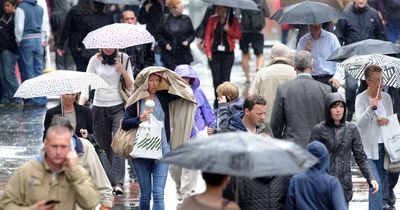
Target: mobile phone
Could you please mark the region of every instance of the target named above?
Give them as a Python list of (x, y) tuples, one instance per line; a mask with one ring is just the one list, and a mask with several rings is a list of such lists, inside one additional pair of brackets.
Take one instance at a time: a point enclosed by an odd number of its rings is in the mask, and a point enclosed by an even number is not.
[(46, 205), (58, 204), (62, 202), (58, 200), (57, 200), (49, 200), (45, 202), (45, 206)]

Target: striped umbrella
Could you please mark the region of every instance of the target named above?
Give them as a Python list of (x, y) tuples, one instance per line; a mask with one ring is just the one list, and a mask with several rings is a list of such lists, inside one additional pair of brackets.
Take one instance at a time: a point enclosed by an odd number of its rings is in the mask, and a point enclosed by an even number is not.
[(396, 88), (400, 87), (400, 59), (393, 57), (388, 56), (379, 54), (373, 54), (369, 55), (353, 56), (338, 64), (344, 69), (352, 76), (357, 79), (364, 79), (364, 72), (367, 66), (371, 65), (375, 65), (380, 66), (383, 70), (383, 74), (385, 85), (391, 86)]

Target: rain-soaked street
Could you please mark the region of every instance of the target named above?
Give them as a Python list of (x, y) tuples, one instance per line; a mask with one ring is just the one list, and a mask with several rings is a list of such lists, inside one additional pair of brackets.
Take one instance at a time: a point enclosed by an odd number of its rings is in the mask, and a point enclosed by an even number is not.
[[(45, 108), (35, 108), (9, 107), (0, 107), (0, 194), (5, 184), (15, 170), (19, 166), (36, 155), (42, 143), (44, 114), (47, 108), (51, 108), (59, 103), (58, 99), (51, 99)], [(355, 194), (353, 200), (350, 204), (350, 209), (359, 210), (368, 209), (368, 186), (363, 178), (360, 178), (360, 174), (357, 167), (353, 167), (353, 177)], [(116, 198), (113, 209), (138, 209), (137, 205), (139, 192), (137, 182), (130, 181), (127, 174), (125, 185), (125, 196), (120, 198)], [(210, 71), (203, 65), (198, 64), (195, 67), (200, 76), (202, 82), (201, 87), (210, 101), (212, 101), (214, 96)], [(167, 210), (172, 210), (176, 209), (177, 201), (175, 195), (175, 189), (174, 184), (169, 176), (167, 182), (165, 193), (165, 204)], [(245, 84), (245, 80), (239, 64), (235, 64), (232, 73), (231, 80), (240, 85), (242, 95), (247, 95), (248, 85)], [(198, 188), (196, 191), (200, 192), (205, 189), (202, 180), (199, 180)], [(397, 197), (400, 198), (399, 186), (396, 190)], [(400, 209), (399, 200), (396, 205)], [(266, 54), (265, 58), (269, 58), (269, 54)], [(254, 63), (251, 64), (254, 68)]]

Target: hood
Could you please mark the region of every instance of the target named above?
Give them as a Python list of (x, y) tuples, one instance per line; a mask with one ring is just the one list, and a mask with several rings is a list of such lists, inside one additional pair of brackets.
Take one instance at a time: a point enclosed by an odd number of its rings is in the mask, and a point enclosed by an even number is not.
[(33, 5), (36, 5), (37, 4), (37, 0), (25, 0), (22, 2), (26, 2), (29, 3)]
[(342, 96), (338, 93), (337, 92), (335, 93), (330, 93), (326, 96), (325, 105), (325, 122), (330, 126), (334, 126), (334, 123), (329, 111), (329, 110), (332, 106), (334, 103), (339, 101), (343, 103), (345, 107), (345, 108), (342, 119), (341, 120), (341, 124), (345, 123), (346, 111), (346, 105), (345, 101)]
[(247, 132), (247, 130), (245, 126), (243, 124), (241, 120), (242, 120), (244, 113), (242, 110), (241, 112), (239, 112), (234, 115), (230, 118), (228, 124), (230, 125), (228, 125), (229, 127), (234, 129), (235, 130), (239, 130)]
[(237, 113), (243, 111), (244, 109), (243, 110), (244, 99), (240, 97), (239, 97), (235, 99), (230, 102), (229, 103), (227, 108), (230, 112), (231, 113)]
[(192, 66), (188, 65), (184, 64), (186, 65), (180, 65), (175, 68), (175, 73), (182, 77), (186, 77), (190, 78), (194, 80), (192, 85), (191, 86), (192, 89), (195, 90), (200, 86), (200, 80), (197, 74), (193, 68)]
[(313, 141), (307, 145), (306, 149), (317, 158), (319, 159), (319, 162), (315, 164), (312, 168), (309, 169), (309, 171), (317, 171), (329, 173), (329, 154), (327, 149), (325, 145), (318, 141)]

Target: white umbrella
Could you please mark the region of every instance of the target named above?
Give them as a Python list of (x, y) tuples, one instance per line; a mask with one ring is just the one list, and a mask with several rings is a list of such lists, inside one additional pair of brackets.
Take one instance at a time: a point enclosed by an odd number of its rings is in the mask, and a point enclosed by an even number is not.
[(106, 88), (109, 86), (101, 77), (94, 73), (79, 72), (75, 71), (58, 70), (24, 81), (19, 87), (13, 97), (25, 98), (29, 98), (58, 95), (78, 93), (83, 91), (87, 91), (89, 87), (93, 89), (102, 88)]
[(364, 72), (367, 66), (372, 65), (377, 65), (383, 69), (383, 79), (386, 85), (391, 86), (396, 88), (400, 87), (400, 59), (394, 57), (378, 54), (372, 54), (370, 55), (365, 55), (353, 56), (347, 59), (341, 63), (339, 65), (344, 69), (352, 76), (357, 79), (364, 79)]
[(84, 38), (83, 43), (87, 49), (113, 48), (120, 49), (143, 44), (155, 42), (154, 37), (142, 26), (135, 25), (124, 23), (115, 23), (100, 28), (91, 32)]

